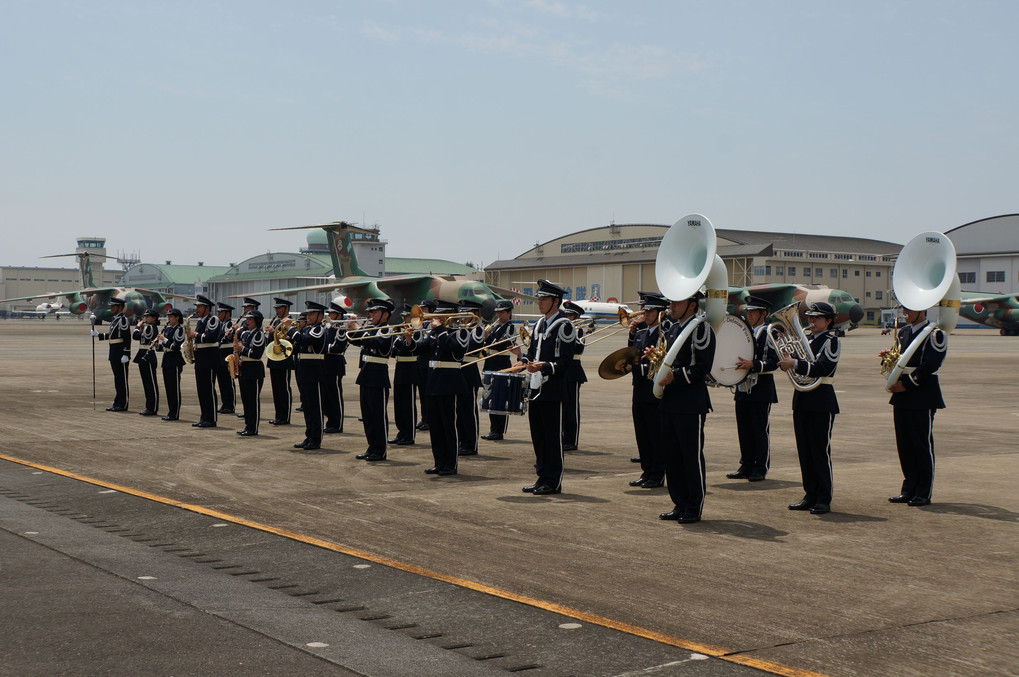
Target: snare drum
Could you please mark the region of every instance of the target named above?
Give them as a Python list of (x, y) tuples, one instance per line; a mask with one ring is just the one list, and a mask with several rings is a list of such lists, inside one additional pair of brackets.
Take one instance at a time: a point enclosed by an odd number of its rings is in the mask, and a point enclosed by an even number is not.
[(490, 414), (501, 415), (522, 415), (526, 413), (527, 407), (528, 382), (529, 374), (504, 372), (484, 371), (483, 376), (483, 382), (480, 409)]

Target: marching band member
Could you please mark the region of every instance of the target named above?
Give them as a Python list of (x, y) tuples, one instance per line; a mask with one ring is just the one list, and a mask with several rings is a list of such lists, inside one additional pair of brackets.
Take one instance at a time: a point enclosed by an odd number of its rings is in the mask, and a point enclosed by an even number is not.
[(155, 352), (157, 345), (156, 338), (159, 333), (159, 313), (150, 309), (143, 314), (143, 321), (139, 322), (132, 337), (139, 343), (139, 348), (133, 360), (138, 366), (145, 396), (145, 409), (139, 414), (145, 416), (152, 416), (157, 415), (159, 404), (159, 388), (156, 373), (157, 360)]
[[(297, 335), (307, 326), (308, 322), (307, 311), (302, 311), (298, 316), (296, 320), (296, 326), (292, 329)], [(298, 378), (299, 379), (295, 379), (297, 384), (299, 404), (295, 411), (303, 414), (304, 408), (304, 397), (302, 380)], [(299, 371), (300, 352), (296, 351), (296, 346), (293, 354), (294, 364), (294, 370), (295, 376)]]
[(162, 417), (162, 421), (174, 421), (179, 419), (181, 404), (181, 376), (185, 361), (181, 349), (186, 339), (182, 311), (172, 307), (167, 313), (167, 324), (163, 330), (156, 338), (163, 353), (161, 368), (168, 409), (167, 415)]
[[(706, 382), (714, 358), (716, 339), (711, 326), (705, 321), (698, 325), (678, 352), (671, 368), (659, 382), (665, 387), (660, 406), (667, 487), (674, 506), (673, 510), (659, 515), (660, 519), (677, 521), (681, 523), (694, 523), (701, 519), (706, 488), (705, 464), (703, 451), (705, 415), (712, 410)], [(670, 311), (674, 323), (667, 334), (667, 348), (671, 348), (686, 325), (693, 320), (698, 310), (698, 301), (705, 296), (699, 292), (687, 299), (671, 300)]]
[(367, 301), (365, 306), (368, 322), (365, 327), (358, 327), (356, 321), (348, 321), (347, 336), (349, 342), (361, 347), (360, 362), (361, 366), (356, 382), (360, 387), (360, 403), (362, 422), (368, 446), (364, 453), (358, 454), (356, 458), (372, 462), (383, 461), (387, 458), (387, 433), (388, 427), (387, 408), (391, 384), (389, 376), (388, 359), (392, 351), (393, 337), (387, 326), (390, 316), (396, 305), (387, 298), (372, 298)]
[(266, 337), (262, 330), (263, 314), (254, 306), (239, 319), (246, 327), (234, 334), (234, 349), (240, 360), (240, 370), (238, 378), (238, 384), (244, 412), (244, 428), (236, 433), (242, 436), (258, 436), (260, 416), (260, 396), (265, 376), (265, 367), (262, 361), (266, 345)]
[(322, 390), (326, 380), (324, 365), (327, 329), (322, 322), (326, 305), (310, 300), (305, 302), (306, 308), (306, 324), (291, 338), (296, 356), (296, 377), (301, 395), (305, 425), (305, 436), (302, 442), (294, 444), (294, 448), (303, 449), (307, 451), (320, 449), (323, 435), (324, 419), (322, 408)]
[[(458, 453), (463, 456), (478, 455), (480, 425), (478, 403), (478, 391), (483, 383), (477, 363), (462, 368), (467, 385), (467, 391), (457, 396), (457, 404), (456, 423), (458, 432), (459, 448)], [(469, 339), (468, 352), (481, 348), (484, 344), (484, 330), (479, 319), (478, 325), (468, 331)], [(464, 299), (460, 301), (457, 313), (471, 313), (479, 317), (481, 307), (479, 303)]]
[[(429, 365), (430, 359), (430, 355), (426, 352), (419, 352), (417, 355), (419, 406), (419, 414), (420, 419), (415, 426), (416, 430), (421, 431), (425, 431), (429, 430), (427, 406), (430, 399), (427, 393), (427, 378), (430, 371)], [(435, 313), (437, 306), (436, 301), (429, 299), (422, 299), (418, 305), (424, 313)]]
[(342, 379), (345, 374), (345, 353), (348, 344), (345, 330), (341, 324), (345, 308), (331, 300), (328, 311), (330, 325), (328, 329), (325, 363), (325, 381), (323, 385), (323, 406), (325, 417), (325, 427), (323, 432), (327, 434), (343, 433), (344, 404), (342, 386)]
[[(257, 299), (250, 297), (243, 297), (241, 316), (247, 315), (253, 311), (259, 309), (260, 303)], [(245, 323), (242, 318), (237, 329), (238, 332), (244, 331)], [(243, 411), (235, 414), (240, 418), (244, 418)], [(235, 399), (235, 412), (237, 403)], [(243, 407), (243, 400), (241, 404)]]
[(124, 312), (125, 306), (125, 301), (118, 297), (114, 297), (109, 300), (111, 316), (109, 332), (99, 332), (93, 327), (90, 334), (101, 341), (105, 340), (109, 342), (109, 360), (114, 377), (115, 395), (113, 404), (105, 410), (119, 412), (128, 410), (129, 400), (128, 367), (130, 360), (131, 329), (128, 319)]
[[(904, 479), (899, 494), (888, 498), (889, 502), (920, 506), (931, 503), (935, 465), (933, 431), (933, 421), (937, 409), (945, 408), (937, 374), (947, 354), (947, 336), (940, 328), (936, 328), (923, 339), (923, 344), (912, 354), (898, 381), (890, 387), (897, 449)], [(919, 340), (919, 335), (928, 324), (927, 311), (903, 308), (908, 325), (899, 330), (898, 339), (901, 350), (905, 351), (913, 341)], [(881, 351), (882, 356), (889, 351)]]
[(234, 380), (230, 375), (229, 369), (226, 358), (233, 353), (235, 335), (239, 327), (235, 327), (232, 321), (232, 313), (234, 307), (220, 301), (217, 305), (217, 317), (224, 329), (223, 337), (220, 344), (219, 357), (216, 364), (216, 378), (219, 390), (221, 403), (217, 413), (222, 414), (235, 414), (235, 403), (236, 397)]
[(737, 429), (741, 455), (738, 471), (727, 473), (729, 479), (764, 480), (770, 467), (770, 432), (769, 421), (771, 405), (778, 401), (773, 374), (777, 367), (779, 356), (768, 343), (768, 328), (765, 321), (771, 310), (771, 304), (765, 300), (754, 296), (748, 296), (745, 303), (746, 318), (753, 330), (754, 342), (753, 360), (737, 357), (737, 368), (748, 372), (748, 378), (736, 387), (734, 397)]
[[(274, 407), (274, 417), (268, 422), (273, 425), (289, 425), (293, 406), (291, 378), (294, 367), (294, 357), (290, 356), (282, 360), (269, 360), (268, 364)], [(267, 347), (273, 340), (273, 335), (276, 329), (284, 320), (288, 318), (292, 302), (282, 298), (274, 298), (274, 310), (275, 316), (270, 322), (266, 330)], [(296, 330), (290, 329), (290, 333), (296, 333)]]
[(538, 309), (544, 316), (538, 320), (527, 354), (513, 367), (525, 368), (530, 375), (531, 383), (528, 417), (531, 436), (536, 458), (535, 469), (537, 476), (535, 483), (524, 487), (522, 491), (538, 495), (561, 494), (564, 460), (562, 441), (562, 410), (565, 397), (567, 371), (573, 358), (576, 334), (575, 328), (560, 308), (565, 289), (546, 280), (538, 280)]
[[(642, 317), (640, 320), (633, 321), (629, 324), (627, 336), (627, 347), (633, 347), (638, 332), (643, 329), (647, 329), (647, 324)], [(643, 462), (641, 456), (631, 456), (629, 460), (633, 463), (641, 463), (643, 468)], [(668, 330), (660, 320), (660, 330), (664, 332)], [(642, 298), (650, 292), (644, 292), (638, 291), (638, 295)], [(668, 308), (668, 303), (666, 299), (666, 311)], [(662, 318), (662, 313), (658, 313), (661, 320)]]
[[(425, 474), (437, 474), (443, 476), (457, 475), (458, 469), (459, 448), (456, 420), (457, 397), (468, 391), (468, 387), (461, 364), (469, 344), (469, 332), (465, 329), (447, 329), (441, 318), (433, 318), (428, 329), (421, 332), (415, 346), (416, 353), (429, 356), (429, 374), (427, 380), (428, 428), (434, 465), (425, 470)], [(402, 341), (407, 346), (414, 341), (409, 326)]]
[(799, 375), (822, 378), (820, 385), (809, 391), (794, 390), (792, 402), (794, 430), (805, 495), (800, 501), (788, 506), (790, 510), (808, 510), (813, 514), (829, 513), (833, 494), (833, 481), (831, 461), (831, 434), (835, 417), (840, 412), (832, 383), (840, 355), (840, 340), (830, 331), (834, 323), (836, 312), (831, 303), (817, 302), (810, 305), (806, 313), (811, 332), (809, 343), (815, 361), (787, 357), (779, 361), (778, 366), (784, 371), (792, 370)]
[[(580, 415), (580, 389), (582, 384), (587, 382), (587, 377), (582, 365), (580, 357), (583, 352), (585, 331), (582, 327), (577, 327), (577, 334), (575, 343), (574, 356), (568, 368), (566, 394), (563, 406), (563, 445), (564, 451), (576, 451), (579, 443)], [(562, 304), (562, 310), (571, 322), (578, 320), (583, 313), (583, 309), (571, 301), (567, 301)]]
[(195, 347), (194, 360), (196, 384), (201, 413), (199, 421), (191, 425), (194, 427), (205, 428), (217, 426), (217, 400), (215, 390), (216, 371), (219, 361), (219, 345), (225, 330), (218, 318), (210, 315), (214, 302), (202, 295), (197, 295), (195, 315), (199, 318), (194, 329), (187, 332), (187, 337), (193, 339)]
[(658, 399), (653, 394), (653, 374), (649, 375), (651, 364), (646, 355), (648, 348), (656, 348), (664, 330), (661, 321), (662, 316), (669, 307), (669, 301), (657, 292), (638, 292), (641, 298), (641, 306), (644, 311), (643, 328), (633, 333), (631, 346), (640, 351), (641, 357), (637, 364), (624, 366), (625, 371), (632, 372), (633, 391), (631, 408), (636, 444), (642, 471), (639, 479), (628, 482), (631, 487), (656, 488), (663, 486), (665, 479), (665, 461), (658, 439), (662, 425)]
[[(500, 300), (495, 305), (496, 322), (485, 329), (485, 344), (489, 353), (504, 353), (485, 358), (484, 371), (499, 371), (510, 367), (513, 361), (508, 353), (502, 352), (513, 347), (511, 353), (519, 359), (520, 355), (520, 348), (515, 346), (516, 336), (515, 329), (512, 319), (513, 302), (506, 300)], [(486, 440), (502, 440), (507, 432), (510, 415), (490, 414), (490, 432), (480, 437)]]
[[(388, 440), (388, 444), (413, 445), (415, 441), (417, 414), (416, 408), (417, 398), (417, 365), (416, 344), (403, 341), (396, 341), (393, 346), (393, 354), (396, 362), (394, 370), (392, 391), (393, 395), (394, 415), (397, 431), (396, 437)], [(401, 314), (405, 323), (410, 315), (410, 306), (405, 304), (405, 309)]]

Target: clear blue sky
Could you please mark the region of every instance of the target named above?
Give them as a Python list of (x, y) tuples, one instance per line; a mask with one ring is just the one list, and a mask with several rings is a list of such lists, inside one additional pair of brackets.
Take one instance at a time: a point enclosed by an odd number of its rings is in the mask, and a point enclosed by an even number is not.
[(72, 251), (77, 235), (105, 235), (110, 250), (138, 251), (144, 261), (223, 264), (265, 252), (297, 249), (303, 236), (267, 229), (343, 220), (380, 225), (391, 254), (478, 262), (514, 257), (538, 241), (610, 223), (671, 223), (688, 212), (702, 212), (721, 228), (855, 235), (903, 242), (921, 230), (946, 230), (973, 220), (1018, 211), (1019, 2), (723, 1), (573, 2), (556, 0), (208, 2), (0, 0), (0, 225), (5, 236), (0, 265), (50, 265), (38, 256)]

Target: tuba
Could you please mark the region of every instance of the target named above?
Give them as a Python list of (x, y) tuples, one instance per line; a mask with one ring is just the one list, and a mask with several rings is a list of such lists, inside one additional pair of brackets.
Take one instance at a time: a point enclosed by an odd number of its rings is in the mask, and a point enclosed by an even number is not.
[[(778, 320), (768, 325), (767, 330), (767, 337), (769, 345), (774, 349), (781, 359), (790, 358), (813, 361), (814, 357), (807, 337), (799, 320), (798, 311), (799, 301), (785, 306), (771, 315)], [(797, 374), (791, 369), (785, 372), (789, 377), (794, 388), (799, 391), (806, 392), (815, 389), (822, 381), (820, 377), (813, 378)]]
[(661, 293), (669, 299), (686, 299), (693, 295), (703, 286), (707, 286), (705, 314), (694, 317), (682, 331), (664, 357), (655, 377), (654, 394), (660, 400), (665, 388), (658, 384), (670, 369), (679, 351), (699, 324), (706, 321), (714, 328), (718, 328), (725, 317), (728, 297), (728, 275), (723, 261), (716, 253), (716, 234), (711, 222), (704, 215), (692, 214), (681, 218), (668, 230), (660, 244), (656, 258), (656, 280)]
[(913, 237), (901, 250), (893, 269), (893, 290), (898, 300), (904, 307), (914, 310), (919, 310), (937, 306), (937, 315), (900, 355), (894, 365), (887, 374), (886, 389), (890, 389), (899, 378), (917, 349), (934, 329), (938, 328), (947, 334), (955, 328), (961, 303), (961, 287), (956, 271), (956, 252), (953, 244), (947, 236), (939, 232), (927, 231)]

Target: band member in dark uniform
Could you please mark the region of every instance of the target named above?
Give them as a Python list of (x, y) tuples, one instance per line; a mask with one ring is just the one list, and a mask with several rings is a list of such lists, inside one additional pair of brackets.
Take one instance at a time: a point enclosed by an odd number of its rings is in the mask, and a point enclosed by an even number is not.
[[(659, 515), (659, 519), (690, 523), (701, 520), (706, 489), (705, 463), (703, 451), (706, 414), (712, 410), (706, 380), (713, 362), (716, 344), (715, 335), (710, 325), (705, 320), (695, 328), (678, 352), (671, 368), (659, 382), (664, 388), (660, 406), (667, 488), (674, 505), (673, 510)], [(670, 349), (686, 326), (695, 319), (698, 309), (698, 301), (705, 296), (699, 292), (690, 298), (670, 301), (670, 312), (674, 323), (667, 334), (666, 349)]]
[(387, 325), (395, 305), (387, 298), (371, 298), (366, 303), (367, 324), (359, 329), (355, 321), (349, 321), (347, 329), (349, 342), (361, 348), (360, 362), (361, 366), (356, 382), (360, 387), (360, 403), (363, 426), (368, 445), (365, 453), (359, 454), (355, 458), (374, 462), (386, 460), (387, 454), (387, 434), (388, 428), (387, 409), (391, 384), (389, 376), (388, 359), (391, 353), (394, 337)]
[[(256, 299), (249, 297), (244, 297), (242, 305), (242, 316), (248, 314), (254, 310), (258, 310), (260, 306), (260, 302)], [(241, 329), (243, 330), (243, 326)]]
[(128, 369), (130, 361), (131, 330), (129, 321), (124, 312), (125, 304), (124, 300), (114, 296), (110, 301), (110, 311), (112, 316), (110, 321), (109, 332), (99, 332), (93, 327), (91, 331), (92, 336), (109, 342), (109, 360), (114, 377), (115, 395), (113, 404), (105, 410), (118, 412), (127, 410), (129, 402)]
[(780, 357), (768, 343), (768, 328), (765, 322), (772, 306), (767, 300), (748, 295), (745, 304), (746, 319), (753, 329), (754, 343), (753, 360), (737, 357), (737, 368), (748, 372), (747, 378), (736, 387), (734, 397), (737, 429), (741, 455), (738, 471), (727, 473), (729, 479), (764, 480), (770, 467), (770, 430), (769, 421), (771, 405), (778, 401), (773, 375)]
[(345, 308), (331, 300), (328, 310), (329, 320), (324, 367), (325, 371), (325, 381), (323, 385), (323, 406), (325, 418), (324, 434), (333, 434), (342, 433), (344, 426), (344, 404), (342, 384), (346, 363), (344, 354), (348, 345), (345, 327), (342, 323)]
[(947, 335), (939, 328), (934, 328), (925, 336), (920, 336), (929, 325), (926, 311), (903, 308), (908, 325), (899, 330), (898, 343), (904, 353), (913, 342), (922, 341), (907, 362), (899, 379), (890, 388), (897, 448), (904, 479), (899, 494), (888, 498), (889, 502), (920, 506), (931, 503), (935, 467), (933, 423), (937, 409), (945, 408), (937, 373), (946, 357), (947, 349)]
[(224, 329), (223, 337), (221, 342), (219, 359), (216, 364), (216, 377), (219, 389), (221, 405), (217, 412), (221, 414), (234, 414), (236, 397), (234, 380), (230, 375), (226, 358), (233, 353), (234, 337), (238, 327), (234, 326), (231, 315), (234, 307), (219, 301), (217, 305), (217, 316)]
[(315, 450), (321, 447), (324, 424), (324, 417), (322, 409), (322, 391), (327, 379), (324, 367), (327, 329), (322, 322), (326, 306), (314, 301), (305, 301), (307, 323), (291, 338), (296, 355), (296, 377), (302, 396), (305, 436), (303, 441), (294, 445), (294, 449)]
[[(570, 365), (567, 375), (566, 397), (563, 404), (563, 445), (564, 451), (575, 451), (579, 445), (580, 415), (580, 389), (582, 384), (587, 382), (587, 378), (581, 362), (581, 356), (584, 350), (584, 343), (585, 329), (578, 326), (573, 360)], [(570, 301), (562, 303), (562, 308), (567, 317), (576, 325), (584, 310), (578, 305)]]
[(789, 357), (779, 361), (778, 365), (784, 371), (793, 370), (795, 374), (812, 378), (820, 378), (820, 384), (811, 391), (794, 390), (792, 402), (794, 430), (805, 495), (801, 501), (788, 506), (790, 510), (808, 510), (813, 514), (829, 513), (833, 494), (833, 481), (831, 461), (831, 434), (836, 414), (840, 412), (832, 383), (840, 355), (840, 341), (831, 331), (836, 315), (833, 305), (825, 302), (815, 302), (805, 311), (810, 327), (809, 346), (814, 357), (813, 361)]
[[(416, 344), (398, 340), (393, 344), (393, 355), (396, 361), (393, 378), (393, 392), (394, 416), (397, 429), (396, 437), (389, 440), (389, 444), (406, 445), (413, 445), (415, 441), (417, 414), (417, 365)], [(405, 309), (401, 314), (405, 323), (409, 320), (410, 307), (405, 305)]]
[(179, 419), (181, 404), (181, 375), (185, 361), (180, 349), (186, 339), (182, 312), (175, 308), (171, 308), (167, 313), (167, 324), (157, 338), (157, 349), (161, 349), (163, 353), (161, 368), (168, 409), (167, 415), (161, 418), (165, 421), (173, 421)]
[[(494, 355), (485, 359), (484, 370), (496, 372), (510, 367), (514, 361), (511, 355), (519, 359), (521, 353), (520, 348), (516, 346), (517, 335), (512, 318), (513, 302), (506, 300), (500, 300), (495, 305), (496, 322), (485, 329), (485, 343), (488, 355)], [(482, 435), (482, 439), (489, 440), (503, 440), (508, 430), (509, 415), (495, 414), (489, 414), (490, 430), (488, 434)], [(503, 352), (512, 349), (510, 352)]]
[[(273, 425), (289, 425), (291, 421), (291, 413), (293, 406), (293, 401), (291, 383), (291, 377), (294, 366), (294, 357), (290, 356), (282, 360), (268, 360), (268, 367), (274, 404), (274, 418), (268, 421)], [(275, 316), (270, 322), (266, 330), (266, 340), (267, 350), (272, 350), (275, 329), (283, 320), (288, 318), (292, 302), (282, 298), (274, 298), (274, 305)], [(292, 328), (291, 333), (297, 333)]]
[(540, 495), (561, 493), (564, 459), (562, 443), (562, 408), (567, 385), (566, 376), (574, 354), (576, 334), (575, 328), (560, 308), (565, 289), (546, 280), (538, 280), (538, 309), (545, 316), (537, 321), (527, 353), (514, 367), (525, 368), (530, 377), (530, 396), (528, 414), (529, 426), (536, 459), (535, 468), (537, 479), (536, 483), (524, 487), (522, 491)]
[[(647, 324), (642, 317), (638, 318), (634, 318), (630, 323), (628, 327), (627, 342), (627, 347), (633, 347), (636, 335), (639, 331), (647, 328)], [(660, 331), (667, 332), (667, 329), (661, 321), (664, 317), (664, 313), (660, 313), (660, 321), (659, 325)], [(631, 456), (629, 460), (633, 463), (642, 463), (641, 456)], [(648, 292), (638, 291), (638, 295), (643, 299)], [(668, 302), (666, 299), (666, 311), (668, 308)]]
[[(459, 443), (459, 454), (463, 456), (477, 455), (480, 436), (480, 424), (478, 404), (478, 392), (482, 385), (482, 379), (477, 363), (462, 368), (464, 378), (467, 384), (467, 391), (457, 397), (457, 412), (456, 421)], [(457, 313), (471, 313), (479, 318), (478, 324), (468, 330), (469, 343), (468, 352), (480, 349), (484, 344), (484, 330), (480, 322), (480, 304), (469, 300), (461, 300), (457, 309)]]
[[(429, 367), (430, 355), (426, 351), (417, 353), (419, 407), (419, 420), (415, 426), (418, 431), (426, 431), (429, 429), (427, 408), (430, 398), (427, 393), (427, 377), (430, 371)], [(424, 299), (418, 304), (423, 313), (435, 313), (437, 306), (436, 301), (429, 299)]]
[(159, 404), (159, 388), (156, 374), (157, 362), (155, 351), (157, 347), (156, 337), (159, 333), (159, 316), (157, 312), (150, 309), (143, 314), (143, 321), (138, 323), (132, 337), (139, 343), (139, 348), (133, 360), (138, 366), (145, 396), (145, 409), (139, 414), (145, 416), (152, 416), (157, 415)]
[[(434, 464), (425, 473), (445, 476), (456, 475), (458, 471), (459, 448), (456, 421), (456, 398), (468, 390), (461, 366), (469, 343), (469, 331), (465, 329), (447, 329), (441, 318), (434, 318), (427, 329), (417, 333), (418, 337), (414, 342), (416, 353), (430, 356), (430, 370), (427, 382), (428, 415), (430, 419), (428, 427)], [(408, 330), (399, 343), (409, 346), (412, 334)]]
[(263, 315), (254, 307), (239, 320), (246, 327), (235, 333), (234, 348), (240, 360), (240, 370), (238, 378), (238, 384), (243, 407), (245, 427), (237, 433), (242, 436), (258, 436), (260, 413), (260, 396), (265, 376), (265, 368), (262, 360), (266, 344), (266, 337), (262, 329)]
[(653, 394), (653, 374), (649, 374), (651, 364), (646, 355), (646, 350), (657, 346), (664, 330), (661, 321), (663, 312), (669, 308), (669, 301), (660, 294), (652, 292), (638, 292), (644, 312), (641, 329), (633, 332), (631, 346), (639, 351), (641, 357), (636, 365), (626, 365), (625, 370), (633, 373), (632, 415), (636, 444), (642, 471), (639, 479), (628, 482), (632, 487), (655, 488), (663, 486), (665, 479), (665, 461), (659, 437), (662, 425), (659, 400)]
[[(304, 311), (298, 314), (295, 327), (293, 331), (299, 334), (308, 324), (307, 312)], [(296, 412), (303, 413), (304, 409), (303, 386), (301, 379), (296, 379), (299, 405), (295, 410)], [(297, 374), (299, 370), (300, 353), (295, 349), (293, 354), (294, 362), (294, 373)]]
[(219, 347), (225, 330), (219, 319), (211, 314), (214, 302), (203, 295), (196, 295), (196, 316), (199, 318), (194, 329), (186, 334), (194, 341), (195, 353), (195, 374), (198, 397), (201, 411), (200, 420), (192, 425), (201, 428), (216, 427), (218, 418), (215, 388), (216, 371), (220, 357)]

